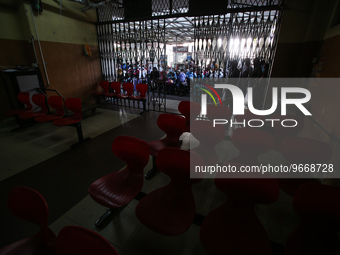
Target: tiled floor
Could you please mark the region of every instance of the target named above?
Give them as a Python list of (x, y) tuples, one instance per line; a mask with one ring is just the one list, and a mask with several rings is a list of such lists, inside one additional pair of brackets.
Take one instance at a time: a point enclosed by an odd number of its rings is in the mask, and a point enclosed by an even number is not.
[[(0, 158), (1, 164), (0, 181), (9, 177), (69, 149), (71, 145), (77, 142), (77, 133), (75, 128), (69, 126), (65, 127), (58, 127), (50, 123), (40, 123), (11, 133), (13, 129), (18, 127), (14, 118), (12, 118), (0, 123)], [(97, 113), (93, 116), (86, 118), (82, 121), (82, 126), (84, 137), (89, 137), (93, 138), (109, 130), (138, 116), (137, 114), (128, 113), (123, 111), (112, 111), (104, 109), (97, 109)]]
[[(133, 200), (103, 229), (97, 229), (93, 223), (104, 213), (106, 209), (94, 201), (87, 195), (75, 203), (62, 214), (51, 222), (50, 227), (57, 234), (61, 228), (67, 225), (79, 225), (96, 231), (106, 238), (117, 250), (121, 255), (148, 254), (207, 254), (199, 240), (199, 226), (194, 224), (183, 234), (172, 237), (157, 234), (146, 227), (136, 218), (134, 210), (139, 201)], [(52, 161), (48, 159), (68, 150), (70, 145), (77, 140), (75, 128), (55, 128), (52, 124), (36, 125), (18, 132), (9, 132), (15, 126), (10, 122), (2, 123), (0, 134), (0, 146), (1, 168), (0, 181), (6, 181), (10, 177), (15, 175), (40, 162), (44, 165)], [(282, 192), (278, 201), (271, 205), (257, 206), (256, 211), (261, 221), (267, 230), (272, 242), (283, 245), (287, 236), (297, 225), (298, 219), (291, 207), (292, 199)], [(98, 114), (83, 120), (84, 137), (89, 136), (96, 140), (100, 139), (104, 141), (113, 137), (113, 128), (123, 124), (129, 127), (129, 120), (134, 120), (138, 123), (142, 123), (151, 113), (145, 113), (142, 117), (124, 110), (118, 111), (113, 111), (98, 109)], [(197, 213), (205, 216), (213, 209), (222, 204), (226, 199), (225, 195), (217, 189), (213, 183), (213, 179), (205, 179), (199, 183), (193, 185), (193, 191), (197, 207)], [(146, 180), (141, 192), (148, 193), (168, 183), (170, 178), (162, 173), (158, 173), (152, 180)], [(228, 151), (229, 158), (237, 155), (237, 151), (229, 141), (225, 140), (219, 146)], [(280, 155), (272, 151), (262, 157), (264, 161), (273, 159), (280, 160)], [(137, 126), (133, 129), (137, 137), (144, 132)], [(183, 146), (186, 147), (191, 137), (188, 133), (184, 138)], [(151, 167), (151, 159), (144, 171), (147, 172)], [(227, 159), (224, 155), (219, 155), (223, 162)], [(102, 134), (99, 139), (95, 138), (98, 134)], [(80, 150), (87, 151), (88, 147)], [(108, 145), (113, 141), (107, 141)], [(154, 133), (151, 129), (149, 133)]]

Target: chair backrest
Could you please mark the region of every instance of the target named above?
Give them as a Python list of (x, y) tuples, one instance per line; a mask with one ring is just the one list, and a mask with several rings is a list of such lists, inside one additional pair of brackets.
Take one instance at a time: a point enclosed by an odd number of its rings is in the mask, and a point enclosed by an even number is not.
[(122, 135), (115, 138), (112, 144), (112, 150), (115, 155), (119, 158), (123, 160), (127, 163), (127, 167), (135, 167), (144, 169), (144, 168), (148, 162), (149, 158), (149, 144), (144, 141), (135, 137), (127, 136)]
[(127, 82), (125, 83), (123, 83), (123, 89), (126, 93), (127, 96), (132, 96), (134, 88), (134, 87), (133, 83)]
[(50, 96), (48, 99), (48, 104), (53, 108), (56, 110), (56, 115), (60, 115), (58, 116), (63, 117), (65, 113), (63, 101), (63, 98), (60, 96)]
[(158, 169), (170, 177), (172, 183), (177, 185), (182, 184), (186, 185), (189, 181), (191, 183), (200, 182), (201, 178), (190, 179), (190, 171), (194, 171), (193, 167), (196, 165), (203, 165), (203, 159), (197, 154), (177, 148), (165, 148), (158, 153), (156, 160), (156, 162)]
[(207, 116), (211, 121), (215, 119), (224, 119), (229, 120), (231, 116), (231, 109), (228, 107), (222, 105), (218, 105), (208, 104), (207, 107)]
[(82, 103), (80, 98), (68, 98), (65, 100), (65, 104), (66, 108), (70, 110), (74, 113), (73, 118), (76, 119), (82, 120)]
[(262, 116), (254, 114), (247, 109), (244, 110), (244, 115), (235, 115), (235, 117), (238, 122), (242, 122), (245, 121), (247, 126), (247, 123), (249, 120), (256, 119), (264, 120), (266, 117), (267, 116)]
[(308, 163), (327, 163), (331, 159), (332, 155), (332, 149), (330, 145), (324, 142), (312, 139), (292, 136), (288, 136), (282, 143), (280, 150), (283, 155), (288, 162), (293, 163), (297, 163), (301, 164)]
[[(304, 116), (297, 116), (287, 115), (283, 116), (279, 114), (273, 114), (271, 117), (271, 119), (281, 120), (280, 121), (276, 121), (273, 125), (273, 128), (274, 134), (279, 135), (284, 135), (286, 136), (291, 135), (295, 135), (297, 134), (303, 129), (304, 125)], [(290, 127), (288, 128), (283, 126), (280, 122), (286, 119), (294, 119), (297, 121), (297, 125), (294, 127)]]
[(30, 188), (26, 187), (16, 187), (11, 190), (9, 195), (7, 204), (9, 209), (13, 215), (27, 221), (32, 222), (38, 225), (42, 228), (46, 228), (48, 225), (48, 217), (49, 213), (48, 206), (43, 196), (38, 192)]
[(114, 247), (103, 237), (99, 234), (91, 230), (82, 227), (76, 226), (66, 226), (59, 232), (56, 244), (56, 249), (57, 255), (91, 255), (95, 254), (106, 255), (118, 255), (118, 254)]
[(43, 94), (34, 94), (32, 97), (32, 99), (33, 103), (34, 103), (41, 108), (40, 111), (41, 113), (46, 114), (48, 112), (48, 108), (46, 102), (46, 96)]
[(107, 81), (100, 81), (100, 87), (102, 87), (105, 93), (108, 93), (109, 91), (109, 82)]
[(140, 83), (141, 84), (137, 84), (136, 87), (137, 92), (141, 94), (138, 96), (142, 97), (146, 97), (146, 95), (148, 88), (148, 84)]
[(157, 124), (160, 129), (165, 132), (167, 136), (163, 139), (167, 141), (167, 142), (170, 147), (177, 147), (178, 144), (179, 146), (179, 138), (182, 134), (184, 132), (185, 124), (185, 118), (181, 116), (172, 114), (164, 113), (160, 115), (159, 116), (157, 120)]
[(19, 92), (17, 97), (18, 99), (21, 103), (25, 104), (26, 108), (27, 111), (31, 111), (33, 109), (33, 105), (31, 104), (30, 97), (30, 93), (28, 92)]
[(111, 82), (110, 85), (111, 89), (118, 95), (121, 94), (121, 83), (119, 82)]
[(216, 125), (214, 128), (212, 122), (208, 121), (201, 120), (197, 120), (191, 123), (191, 132), (194, 137), (200, 142), (200, 146), (213, 145), (213, 146), (224, 139), (225, 135), (225, 126), (223, 125)]
[(272, 147), (273, 141), (273, 136), (269, 133), (268, 132), (257, 129), (245, 127), (246, 128), (239, 128), (235, 129), (232, 135), (231, 139), (233, 143), (240, 151), (250, 153), (254, 152), (254, 153), (258, 152), (260, 153), (268, 151)]
[(178, 111), (185, 117), (187, 124), (190, 124), (190, 121), (194, 121), (196, 118), (200, 113), (201, 108), (199, 103), (190, 101), (181, 101), (178, 106)]

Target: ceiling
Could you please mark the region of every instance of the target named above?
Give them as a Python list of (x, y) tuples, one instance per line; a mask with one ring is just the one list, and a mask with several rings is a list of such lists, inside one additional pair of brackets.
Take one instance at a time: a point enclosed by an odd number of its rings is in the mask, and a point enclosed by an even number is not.
[(194, 26), (192, 17), (177, 17), (175, 18), (171, 18), (165, 19), (165, 23), (166, 29), (165, 31), (166, 35), (166, 40), (168, 44), (176, 44), (176, 37), (177, 39), (177, 43), (189, 42), (193, 42), (194, 35), (193, 33), (194, 29), (193, 28)]
[[(174, 17), (162, 19), (160, 16), (160, 19), (164, 20), (166, 29), (165, 30), (167, 44), (172, 44), (181, 43), (193, 42), (194, 34), (194, 17), (186, 16), (181, 17)], [(107, 4), (111, 5), (118, 6), (122, 5), (123, 0), (68, 0), (75, 2), (83, 4), (85, 6), (80, 10), (85, 11), (89, 9), (102, 7), (103, 5)], [(252, 19), (256, 11), (252, 12), (244, 13), (243, 16), (247, 19)], [(265, 16), (271, 15), (271, 11), (264, 11)], [(216, 22), (219, 15), (215, 16)], [(248, 1), (256, 1), (254, 0), (245, 0)], [(226, 17), (227, 17), (231, 14), (227, 14)], [(151, 21), (149, 26), (151, 28)], [(275, 3), (278, 0), (274, 0)], [(240, 18), (241, 21), (242, 14)], [(245, 21), (242, 19), (243, 23)]]

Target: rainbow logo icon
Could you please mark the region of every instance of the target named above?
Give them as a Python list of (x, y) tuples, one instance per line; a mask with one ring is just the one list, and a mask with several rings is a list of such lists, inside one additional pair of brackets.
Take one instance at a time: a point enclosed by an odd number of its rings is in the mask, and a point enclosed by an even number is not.
[[(210, 89), (210, 90), (214, 92), (214, 93), (217, 97), (221, 105), (222, 105), (222, 101), (220, 97), (215, 89), (209, 85), (205, 84), (202, 84), (205, 86)], [(200, 89), (208, 94), (213, 100), (215, 104), (216, 107), (217, 105), (217, 103), (214, 97), (211, 92), (206, 89), (202, 88), (200, 88)]]

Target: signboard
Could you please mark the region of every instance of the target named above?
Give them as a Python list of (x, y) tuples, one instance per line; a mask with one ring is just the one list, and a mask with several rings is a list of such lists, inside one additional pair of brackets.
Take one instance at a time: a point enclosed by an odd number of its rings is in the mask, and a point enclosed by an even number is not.
[[(178, 46), (177, 48), (177, 52), (179, 52), (183, 53), (188, 52), (188, 46)], [(173, 47), (173, 52), (176, 52), (176, 47)]]

